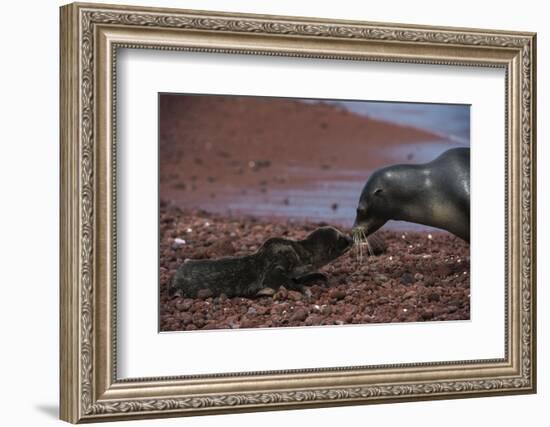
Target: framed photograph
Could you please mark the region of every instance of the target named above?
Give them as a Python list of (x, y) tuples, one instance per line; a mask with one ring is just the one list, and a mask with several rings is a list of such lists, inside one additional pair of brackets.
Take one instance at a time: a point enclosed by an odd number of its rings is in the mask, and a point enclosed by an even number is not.
[(73, 4), (61, 7), (61, 81), (60, 88), (61, 180), (60, 386), (62, 419), (71, 423), (527, 393), (536, 392), (536, 327), (535, 34), (529, 33), (87, 4)]

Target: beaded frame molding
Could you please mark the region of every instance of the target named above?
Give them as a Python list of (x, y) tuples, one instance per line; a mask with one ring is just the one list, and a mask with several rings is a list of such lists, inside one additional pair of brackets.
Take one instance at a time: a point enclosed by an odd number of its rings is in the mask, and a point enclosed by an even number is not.
[[(70, 4), (61, 8), (60, 136), (61, 142), (60, 293), (60, 418), (72, 423), (137, 418), (146, 418), (296, 408), (527, 393), (536, 391), (535, 288), (536, 271), (535, 100), (535, 34), (531, 33), (329, 20), (90, 4)], [(197, 51), (236, 54), (291, 56), (309, 58), (499, 67), (505, 69), (506, 139), (505, 283), (505, 357), (501, 359), (260, 372), (165, 378), (116, 379), (116, 159), (115, 152), (116, 54), (119, 47)]]

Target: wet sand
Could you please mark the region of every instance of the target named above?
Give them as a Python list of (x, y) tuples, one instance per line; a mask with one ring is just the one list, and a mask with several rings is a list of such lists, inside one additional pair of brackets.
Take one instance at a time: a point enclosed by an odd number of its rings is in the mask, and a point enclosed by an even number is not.
[(245, 298), (220, 296), (194, 299), (168, 295), (168, 285), (177, 267), (187, 258), (201, 259), (252, 254), (269, 237), (280, 236), (299, 240), (324, 223), (297, 223), (289, 221), (272, 222), (250, 217), (229, 217), (202, 212), (182, 210), (176, 206), (162, 202), (160, 224), (161, 241), (160, 286), (160, 331), (166, 331), (324, 325), (459, 320), (470, 319), (470, 265), (468, 244), (447, 233), (407, 232), (382, 231), (376, 234), (388, 246), (380, 256), (369, 256), (360, 261), (355, 251), (349, 252), (321, 270), (328, 278), (328, 282), (313, 283), (304, 294), (282, 288), (272, 297)]

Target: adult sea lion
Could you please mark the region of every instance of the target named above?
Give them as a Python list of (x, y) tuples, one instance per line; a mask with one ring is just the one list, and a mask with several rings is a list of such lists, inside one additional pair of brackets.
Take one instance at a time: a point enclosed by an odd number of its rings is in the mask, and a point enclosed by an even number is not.
[(188, 297), (196, 298), (199, 292), (211, 296), (223, 293), (230, 297), (235, 296), (253, 296), (259, 293), (270, 294), (266, 290), (276, 290), (282, 285), (290, 289), (301, 290), (303, 283), (309, 279), (319, 277), (318, 269), (334, 260), (349, 250), (353, 243), (353, 238), (328, 225), (317, 229), (304, 239), (298, 241), (282, 238), (271, 238), (265, 241), (255, 253), (247, 256), (200, 260), (187, 260), (179, 266), (171, 284), (170, 294), (178, 293)]
[(469, 243), (470, 239), (470, 148), (454, 148), (446, 151), (431, 162), (416, 165), (404, 164), (394, 165), (377, 170), (369, 178), (363, 189), (359, 200), (353, 232), (354, 236), (365, 237), (375, 232), (389, 220), (407, 221), (440, 228), (450, 232)]

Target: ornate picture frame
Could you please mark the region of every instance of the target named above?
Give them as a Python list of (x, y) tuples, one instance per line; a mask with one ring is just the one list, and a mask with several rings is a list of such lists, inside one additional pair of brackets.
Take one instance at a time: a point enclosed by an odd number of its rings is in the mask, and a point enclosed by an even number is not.
[[(72, 423), (297, 408), (528, 393), (536, 392), (536, 183), (535, 108), (536, 36), (530, 33), (342, 21), (74, 3), (61, 8), (61, 28), (60, 133), (61, 137), (60, 304), (60, 355), (61, 419)], [(333, 368), (173, 377), (117, 379), (116, 288), (117, 249), (116, 220), (116, 61), (119, 48), (167, 50), (402, 63), (497, 67), (505, 69), (506, 140), (505, 285), (505, 357), (497, 359)]]

